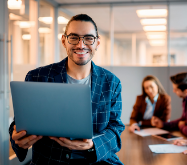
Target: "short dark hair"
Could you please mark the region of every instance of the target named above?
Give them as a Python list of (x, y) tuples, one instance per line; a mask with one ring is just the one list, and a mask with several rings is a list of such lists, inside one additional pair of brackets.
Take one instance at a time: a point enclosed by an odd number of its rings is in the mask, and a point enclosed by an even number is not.
[(145, 98), (147, 96), (147, 92), (146, 94), (144, 87), (144, 82), (147, 81), (154, 81), (158, 88), (158, 93), (164, 95), (166, 95), (166, 93), (161, 83), (158, 78), (152, 75), (149, 75), (145, 77), (142, 82), (142, 93)]
[(95, 23), (91, 17), (86, 14), (80, 14), (73, 16), (70, 20), (66, 26), (65, 34), (67, 35), (67, 31), (69, 26), (72, 21), (81, 21), (90, 22), (94, 25), (96, 32), (96, 37), (98, 37), (98, 31), (96, 23)]
[(181, 73), (171, 76), (170, 79), (172, 82), (172, 83), (176, 84), (178, 88), (182, 91), (185, 91), (183, 90), (187, 89), (187, 73), (185, 72), (183, 73)]

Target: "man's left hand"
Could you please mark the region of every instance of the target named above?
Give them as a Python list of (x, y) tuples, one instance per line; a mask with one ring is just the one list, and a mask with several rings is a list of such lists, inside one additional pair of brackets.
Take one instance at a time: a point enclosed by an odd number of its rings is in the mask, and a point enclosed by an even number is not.
[(185, 121), (179, 121), (178, 126), (179, 128), (184, 125), (185, 125)]
[(92, 139), (75, 140), (70, 140), (66, 138), (62, 137), (59, 138), (55, 137), (48, 137), (53, 140), (54, 140), (62, 146), (65, 147), (69, 148), (71, 150), (87, 150), (93, 147), (94, 144), (93, 143)]

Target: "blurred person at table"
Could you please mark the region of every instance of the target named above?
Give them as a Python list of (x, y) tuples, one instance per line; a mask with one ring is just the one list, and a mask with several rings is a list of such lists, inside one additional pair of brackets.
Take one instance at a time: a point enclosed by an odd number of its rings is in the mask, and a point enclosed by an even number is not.
[[(175, 140), (174, 143), (175, 145), (182, 146), (187, 146), (187, 140)], [(187, 150), (186, 150), (181, 153), (187, 154)]]
[(164, 122), (159, 119), (160, 118), (154, 117), (153, 121), (152, 119), (152, 124), (157, 127), (160, 128), (162, 128), (168, 130), (180, 130), (186, 137), (187, 135), (187, 72), (185, 73), (180, 73), (176, 75), (170, 77), (172, 84), (173, 88), (173, 92), (179, 97), (183, 99), (182, 103), (183, 109), (182, 115), (181, 118), (178, 119), (170, 122)]
[(169, 120), (171, 111), (171, 107), (170, 103), (171, 101), (170, 96), (167, 95), (162, 85), (159, 80), (155, 76), (149, 75), (143, 79), (142, 86), (142, 95), (137, 96), (135, 104), (133, 107), (133, 110), (131, 114), (130, 121), (130, 125), (129, 130), (130, 132), (134, 132), (136, 130), (140, 131), (140, 125), (149, 127), (152, 126), (151, 121), (154, 117), (155, 116), (161, 120), (161, 121), (165, 122)]

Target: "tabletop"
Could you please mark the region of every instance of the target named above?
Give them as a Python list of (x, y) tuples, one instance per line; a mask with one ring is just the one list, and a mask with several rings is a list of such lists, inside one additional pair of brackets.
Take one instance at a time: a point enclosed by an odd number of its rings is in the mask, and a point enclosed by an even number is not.
[[(133, 133), (131, 133), (127, 130), (129, 126), (126, 126), (126, 127), (122, 134), (121, 135), (122, 143), (122, 147), (120, 151), (117, 154), (124, 165), (187, 165), (187, 155), (181, 154), (183, 153), (173, 154), (160, 154), (152, 153), (148, 146), (148, 145), (157, 144), (172, 144), (172, 141), (168, 142), (158, 138), (152, 136), (142, 137)], [(172, 131), (174, 132), (170, 132), (174, 135), (181, 136), (185, 139), (187, 138), (178, 131)]]

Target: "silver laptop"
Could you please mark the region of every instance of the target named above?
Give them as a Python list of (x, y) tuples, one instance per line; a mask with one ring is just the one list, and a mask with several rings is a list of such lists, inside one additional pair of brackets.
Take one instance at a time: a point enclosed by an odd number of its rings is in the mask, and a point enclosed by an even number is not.
[(91, 90), (89, 85), (56, 83), (36, 82), (25, 82), (12, 81), (10, 84), (12, 96), (14, 112), (16, 127), (17, 131), (27, 130), (27, 134), (34, 135), (52, 136), (59, 137), (68, 137), (80, 139), (89, 139), (93, 138), (92, 112), (91, 99)]

